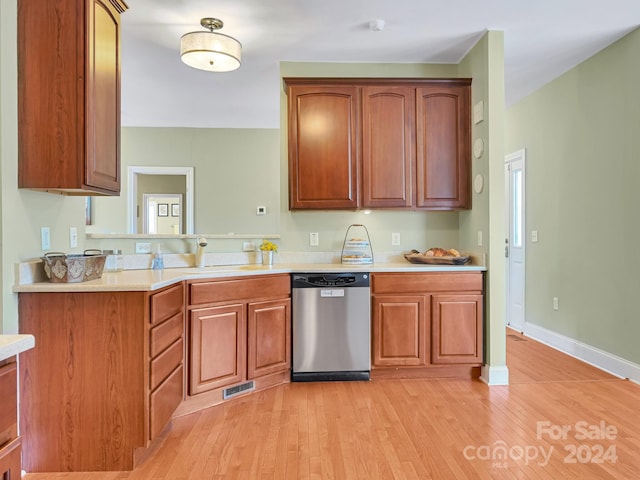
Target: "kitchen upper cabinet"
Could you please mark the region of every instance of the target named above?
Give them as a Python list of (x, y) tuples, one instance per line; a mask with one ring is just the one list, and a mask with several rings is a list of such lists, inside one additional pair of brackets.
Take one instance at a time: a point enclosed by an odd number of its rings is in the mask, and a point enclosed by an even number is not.
[(290, 78), (285, 80), (287, 85), (289, 129), (289, 177), (290, 209), (342, 209), (375, 208), (442, 210), (471, 209), (470, 180), (470, 79), (310, 79)]
[(128, 7), (122, 0), (18, 0), (18, 117), (19, 148), (18, 187), (72, 195), (118, 195), (120, 191), (120, 16)]
[(417, 144), (416, 207), (435, 210), (464, 209), (471, 209), (470, 164), (470, 88), (466, 85), (435, 84), (416, 89), (417, 105), (416, 140)]
[(362, 90), (362, 121), (363, 125), (362, 144), (362, 207), (367, 208), (411, 207), (413, 203), (415, 156), (414, 140), (415, 120), (415, 88), (409, 87), (379, 86), (364, 86)]
[(289, 148), (289, 200), (291, 209), (354, 209), (358, 206), (357, 195), (359, 140), (359, 120), (360, 103), (359, 89), (354, 86), (293, 85), (288, 88)]

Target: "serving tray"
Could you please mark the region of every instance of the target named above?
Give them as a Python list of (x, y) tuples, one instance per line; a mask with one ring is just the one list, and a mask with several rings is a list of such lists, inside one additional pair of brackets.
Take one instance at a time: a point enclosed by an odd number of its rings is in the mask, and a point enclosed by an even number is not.
[(471, 256), (462, 256), (458, 257), (452, 256), (442, 256), (438, 257), (434, 256), (427, 256), (421, 253), (416, 250), (412, 250), (409, 254), (404, 254), (404, 258), (411, 263), (416, 264), (452, 265), (464, 265), (470, 262)]

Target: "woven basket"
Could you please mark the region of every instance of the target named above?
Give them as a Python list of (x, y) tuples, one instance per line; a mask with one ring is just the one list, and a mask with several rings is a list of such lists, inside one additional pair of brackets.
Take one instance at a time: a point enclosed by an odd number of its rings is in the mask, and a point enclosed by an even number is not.
[(44, 270), (51, 283), (78, 283), (101, 278), (103, 272), (106, 256), (99, 250), (87, 250), (82, 254), (67, 254), (60, 252), (50, 252), (45, 254), (42, 258)]

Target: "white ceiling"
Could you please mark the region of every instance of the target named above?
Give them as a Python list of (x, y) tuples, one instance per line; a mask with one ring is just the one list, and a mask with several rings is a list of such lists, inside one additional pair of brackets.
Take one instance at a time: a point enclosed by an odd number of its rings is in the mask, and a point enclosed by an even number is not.
[[(342, 62), (458, 63), (487, 30), (504, 31), (506, 105), (522, 98), (636, 28), (640, 23), (640, 0), (278, 0), (127, 0), (130, 8), (122, 17), (122, 125), (127, 126), (172, 126), (226, 128), (279, 128), (279, 61)], [(179, 60), (179, 40), (184, 33), (202, 29), (199, 24), (201, 17), (221, 18), (225, 24), (221, 32), (236, 38), (243, 44), (242, 66), (234, 72), (213, 73), (196, 70), (185, 65)], [(386, 24), (383, 31), (369, 30), (369, 21), (382, 18)]]

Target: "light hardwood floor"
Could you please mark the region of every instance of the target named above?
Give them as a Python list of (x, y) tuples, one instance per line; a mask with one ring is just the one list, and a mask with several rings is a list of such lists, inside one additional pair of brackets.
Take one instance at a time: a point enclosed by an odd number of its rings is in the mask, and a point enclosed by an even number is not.
[[(162, 447), (133, 472), (50, 474), (27, 474), (26, 480), (73, 480), (294, 479), (379, 480), (402, 479), (604, 479), (640, 479), (640, 386), (613, 376), (508, 330), (507, 335), (507, 359), (511, 385), (490, 387), (477, 380), (425, 379), (340, 383), (299, 383), (280, 386), (176, 419)], [(567, 438), (552, 438), (565, 427)]]

